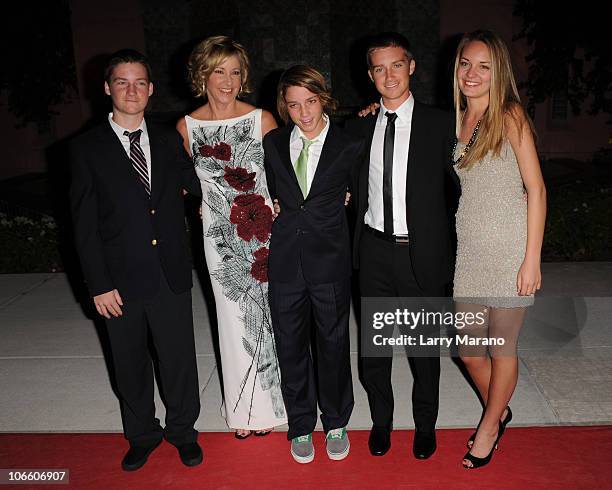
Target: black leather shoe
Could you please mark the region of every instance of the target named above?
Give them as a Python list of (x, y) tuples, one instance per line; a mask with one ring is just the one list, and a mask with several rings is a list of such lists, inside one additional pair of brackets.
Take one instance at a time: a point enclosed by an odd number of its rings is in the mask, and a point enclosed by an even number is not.
[(427, 459), (435, 452), (437, 447), (436, 442), (435, 432), (425, 432), (416, 430), (413, 445), (413, 453), (416, 459)]
[(197, 442), (183, 444), (177, 447), (179, 454), (181, 460), (184, 465), (189, 466), (194, 466), (198, 465), (202, 462), (203, 458), (203, 454), (201, 449)]
[(390, 432), (387, 428), (373, 427), (370, 432), (369, 439), (368, 443), (370, 452), (373, 456), (382, 456), (386, 454), (390, 448), (391, 443), (390, 440)]
[(121, 464), (124, 471), (134, 471), (142, 467), (146, 462), (150, 454), (161, 444), (162, 440), (160, 440), (153, 445), (148, 447), (132, 446), (128, 451), (124, 457)]

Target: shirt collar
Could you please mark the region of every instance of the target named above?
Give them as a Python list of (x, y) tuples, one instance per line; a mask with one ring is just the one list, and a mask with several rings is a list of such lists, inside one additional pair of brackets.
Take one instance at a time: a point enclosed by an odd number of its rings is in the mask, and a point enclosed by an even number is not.
[[(121, 137), (128, 138), (128, 137), (124, 135), (124, 131), (133, 132), (130, 129), (124, 128), (118, 124), (113, 120), (113, 114), (111, 111), (108, 116), (108, 120), (111, 126), (116, 133)], [(142, 133), (141, 137), (144, 136), (148, 136), (146, 123), (143, 117), (141, 124), (134, 131), (141, 129)]]
[[(408, 99), (401, 104), (395, 111), (390, 111), (396, 113), (400, 122), (406, 124), (411, 122), (414, 105), (414, 98), (410, 92)], [(386, 123), (386, 118), (384, 114), (389, 110), (385, 106), (381, 97), (380, 103), (381, 109), (378, 116), (378, 123)]]
[[(329, 117), (324, 112), (323, 117), (326, 123), (319, 135), (312, 141), (316, 141), (320, 143), (324, 142), (330, 125)], [(290, 139), (290, 143), (293, 143), (302, 138), (309, 139), (309, 138), (305, 136), (301, 129), (295, 124), (291, 134)]]

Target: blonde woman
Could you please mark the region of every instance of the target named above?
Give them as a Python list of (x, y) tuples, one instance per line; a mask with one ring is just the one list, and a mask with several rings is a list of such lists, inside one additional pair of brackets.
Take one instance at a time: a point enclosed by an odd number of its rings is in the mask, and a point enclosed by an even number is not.
[(262, 137), (277, 125), (271, 114), (239, 100), (240, 96), (249, 92), (249, 61), (246, 51), (240, 44), (225, 36), (213, 36), (201, 42), (194, 48), (189, 61), (189, 78), (194, 93), (206, 103), (178, 122), (177, 127), (192, 158), (202, 187), (202, 212), (205, 256), (214, 292), (219, 329), (219, 340), (222, 364), (225, 419), (237, 438), (243, 439), (252, 434), (265, 436), (276, 426), (287, 423), (280, 385), (280, 374), (272, 329), (268, 299), (267, 259), (273, 212), (265, 177)]
[(507, 47), (497, 35), (489, 31), (480, 30), (465, 35), (460, 42), (455, 59), (454, 90), (457, 141), (453, 153), (455, 169), (460, 179), (462, 192), (456, 217), (458, 245), (454, 284), (454, 296), (457, 312), (480, 313), (481, 323), (464, 332), (477, 337), (492, 339), (504, 338), (505, 346), (489, 346), (481, 350), (460, 349), (460, 354), (484, 404), (484, 412), (476, 431), (468, 442), (469, 450), (462, 462), (464, 468), (479, 468), (489, 462), (512, 415), (508, 404), (517, 383), (518, 375), (517, 342), (527, 307), (533, 303), (533, 295), (541, 286), (540, 257), (546, 214), (545, 188), (535, 147), (533, 125), (521, 106)]

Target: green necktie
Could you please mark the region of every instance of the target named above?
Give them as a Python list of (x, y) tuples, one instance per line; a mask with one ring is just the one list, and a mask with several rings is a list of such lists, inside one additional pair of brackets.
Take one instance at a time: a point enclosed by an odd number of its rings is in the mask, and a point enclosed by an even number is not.
[(302, 137), (301, 138), (303, 142), (303, 147), (298, 158), (295, 163), (294, 168), (297, 179), (304, 198), (306, 197), (308, 192), (307, 185), (307, 169), (309, 153), (309, 148), (316, 140), (312, 141), (306, 138)]

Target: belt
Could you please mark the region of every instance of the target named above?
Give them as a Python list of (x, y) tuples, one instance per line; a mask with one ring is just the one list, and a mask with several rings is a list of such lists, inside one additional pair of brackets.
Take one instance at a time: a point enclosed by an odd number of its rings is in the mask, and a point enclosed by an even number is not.
[(392, 235), (382, 232), (371, 227), (365, 224), (365, 230), (369, 233), (376, 237), (384, 240), (390, 242), (400, 244), (409, 244), (409, 235)]

